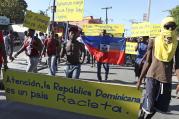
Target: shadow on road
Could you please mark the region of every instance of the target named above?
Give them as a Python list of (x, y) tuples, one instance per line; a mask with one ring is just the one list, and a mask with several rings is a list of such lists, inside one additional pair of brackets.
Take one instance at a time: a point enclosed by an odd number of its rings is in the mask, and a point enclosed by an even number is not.
[(108, 80), (104, 82), (115, 83), (128, 85), (135, 85), (136, 83), (136, 81), (131, 82), (127, 82), (120, 80)]
[[(179, 105), (170, 105), (170, 109), (169, 107), (170, 111), (179, 111)], [(179, 115), (179, 114), (178, 113), (178, 115)]]
[(110, 69), (121, 69), (130, 70), (134, 70), (134, 68), (132, 67), (110, 67)]
[[(113, 83), (127, 85), (136, 85), (136, 81), (132, 82), (128, 82), (117, 80), (102, 80), (102, 82), (109, 83)], [(84, 80), (87, 81), (85, 80), (91, 81), (100, 82), (96, 79), (82, 79), (80, 80)]]
[[(81, 73), (93, 73), (97, 74), (97, 72), (95, 71), (81, 71)], [(111, 75), (115, 75), (117, 73), (108, 73)], [(101, 74), (106, 74), (103, 72), (101, 72)]]

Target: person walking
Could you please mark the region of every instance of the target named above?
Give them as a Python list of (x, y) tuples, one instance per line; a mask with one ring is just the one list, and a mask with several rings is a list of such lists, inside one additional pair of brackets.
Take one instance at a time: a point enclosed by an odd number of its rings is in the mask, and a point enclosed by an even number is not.
[(39, 38), (34, 36), (35, 32), (35, 30), (31, 29), (29, 29), (28, 32), (28, 36), (25, 40), (22, 47), (20, 49), (15, 55), (14, 53), (14, 58), (15, 58), (21, 53), (24, 51), (25, 51), (25, 52), (28, 57), (27, 56), (28, 60), (27, 58), (28, 65), (27, 66), (26, 72), (32, 72), (37, 73), (37, 67), (41, 53), (43, 47), (41, 42), (40, 39), (37, 39)]
[[(176, 25), (175, 21), (173, 17), (166, 17), (161, 23), (161, 32), (159, 36), (158, 36), (154, 39), (150, 39), (149, 42), (146, 58), (146, 60), (137, 84), (137, 88), (139, 89), (142, 81), (145, 76), (146, 76), (146, 90), (139, 119), (151, 119), (156, 112), (157, 111), (164, 112), (164, 113), (168, 111), (169, 105), (171, 98), (172, 79), (173, 59), (174, 55), (175, 57), (175, 68), (178, 80), (179, 82), (179, 74), (177, 73), (179, 70), (179, 47), (175, 32), (176, 26)], [(178, 93), (179, 91), (179, 84), (178, 82), (176, 89), (176, 93)]]
[(142, 36), (144, 37), (140, 37), (139, 40), (138, 44), (136, 48), (136, 50), (138, 53), (136, 57), (135, 64), (135, 69), (134, 70), (136, 78), (138, 79), (141, 73), (141, 72), (143, 65), (144, 61), (145, 63), (145, 55), (147, 51), (148, 41), (149, 37), (147, 36)]
[[(65, 68), (66, 77), (71, 78), (79, 79), (80, 74), (81, 70), (81, 65), (84, 61), (85, 57), (85, 49), (84, 44), (83, 44), (78, 41), (77, 40), (79, 34), (78, 33), (78, 27), (74, 26), (69, 29), (69, 39), (65, 45), (63, 47), (61, 51), (61, 53), (60, 57), (63, 58), (65, 56), (67, 57), (66, 70)], [(82, 59), (81, 57), (82, 55)]]
[(47, 38), (44, 43), (44, 47), (42, 53), (43, 54), (47, 53), (48, 58), (47, 63), (48, 61), (49, 73), (50, 75), (55, 76), (56, 72), (56, 61), (58, 60), (56, 60), (60, 53), (58, 52), (60, 52), (59, 45), (59, 41), (55, 39), (54, 33), (51, 33), (50, 38)]
[(60, 55), (62, 44), (62, 38), (58, 36), (60, 35), (56, 34), (55, 35), (55, 40), (57, 40), (58, 44), (58, 54), (56, 59), (55, 68), (56, 66), (56, 71), (58, 71), (58, 64), (60, 64)]
[[(97, 61), (97, 77), (100, 82), (102, 81), (102, 77), (101, 77), (101, 66), (103, 66), (104, 70), (105, 70), (105, 80), (107, 80), (108, 79), (108, 74), (109, 74), (109, 64), (108, 63), (102, 63), (102, 62), (99, 62)], [(107, 33), (106, 30), (103, 30), (102, 37), (104, 37), (107, 36)], [(101, 45), (101, 44), (100, 44)], [(99, 46), (100, 47), (100, 46)], [(101, 48), (100, 48), (101, 49)], [(106, 52), (106, 51), (105, 51)], [(102, 57), (101, 58), (102, 58)]]
[(13, 49), (13, 38), (12, 31), (7, 32), (9, 31), (4, 31), (3, 35), (4, 33), (4, 43), (5, 47), (6, 55), (9, 56), (9, 60), (14, 60), (12, 59)]

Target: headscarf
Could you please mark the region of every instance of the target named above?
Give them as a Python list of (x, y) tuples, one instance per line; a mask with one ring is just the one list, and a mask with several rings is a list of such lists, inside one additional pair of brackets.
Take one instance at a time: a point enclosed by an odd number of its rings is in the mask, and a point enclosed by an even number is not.
[[(157, 37), (156, 37), (155, 41), (155, 45), (154, 56), (159, 60), (165, 62), (170, 62), (175, 54), (176, 49), (178, 44), (176, 35), (176, 31), (174, 29), (173, 31), (165, 29), (164, 26), (166, 24), (170, 22), (174, 22), (175, 24), (175, 21), (173, 17), (166, 17), (161, 23), (161, 32), (159, 36)], [(169, 44), (168, 44), (163, 40), (168, 37), (172, 37), (172, 42)]]

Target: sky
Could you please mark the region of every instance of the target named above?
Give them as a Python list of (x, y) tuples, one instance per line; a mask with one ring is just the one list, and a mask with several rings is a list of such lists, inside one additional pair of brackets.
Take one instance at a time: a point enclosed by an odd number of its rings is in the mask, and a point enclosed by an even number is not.
[[(105, 20), (105, 10), (100, 9), (106, 7), (111, 7), (113, 8), (108, 10), (108, 14), (109, 24), (124, 24), (126, 29), (130, 29), (131, 23), (131, 21), (141, 22), (143, 20), (143, 16), (145, 12), (146, 14), (148, 10), (148, 0), (85, 0), (84, 12), (84, 16), (92, 16), (95, 18), (100, 18), (100, 16), (104, 22)], [(178, 5), (179, 5), (179, 0), (151, 0), (150, 23), (160, 23), (162, 19), (169, 15), (169, 12), (166, 10), (170, 10)], [(43, 10), (44, 11), (50, 6), (52, 6), (53, 2), (53, 0), (24, 0), (27, 2), (28, 6), (28, 10), (32, 10), (34, 12), (39, 12), (39, 10)], [(51, 17), (51, 12), (49, 9), (48, 13)]]

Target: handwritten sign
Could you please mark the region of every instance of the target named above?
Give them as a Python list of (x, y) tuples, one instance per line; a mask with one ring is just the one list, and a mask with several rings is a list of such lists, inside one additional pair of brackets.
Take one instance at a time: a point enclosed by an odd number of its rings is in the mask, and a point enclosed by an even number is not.
[(132, 31), (131, 32), (132, 36), (131, 34), (132, 37), (147, 36), (154, 37), (160, 34), (160, 28), (161, 30), (160, 25), (161, 24), (154, 24), (147, 22), (142, 23), (132, 24)]
[(136, 56), (137, 52), (136, 50), (135, 52), (136, 46), (137, 48), (137, 43), (130, 42), (126, 42), (126, 46), (125, 53), (128, 54), (135, 54)]
[(161, 31), (161, 25), (159, 24), (152, 24), (151, 27), (150, 33), (150, 37), (155, 37), (159, 35)]
[(84, 25), (83, 26), (83, 32), (84, 32), (86, 36), (98, 36), (104, 31), (102, 30), (106, 30), (108, 34), (109, 33), (110, 33), (116, 36), (120, 36), (124, 35), (121, 33), (124, 33), (124, 25), (120, 24), (86, 24)]
[(24, 27), (28, 27), (28, 28), (43, 32), (46, 32), (47, 30), (47, 29), (49, 22), (50, 18), (46, 16), (40, 14), (34, 13), (30, 11), (27, 11), (26, 14), (25, 19), (23, 25)]
[(57, 0), (57, 4), (56, 17), (56, 21), (82, 21), (84, 13), (84, 0)]

